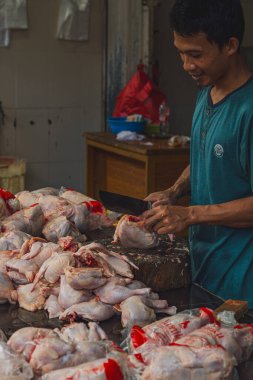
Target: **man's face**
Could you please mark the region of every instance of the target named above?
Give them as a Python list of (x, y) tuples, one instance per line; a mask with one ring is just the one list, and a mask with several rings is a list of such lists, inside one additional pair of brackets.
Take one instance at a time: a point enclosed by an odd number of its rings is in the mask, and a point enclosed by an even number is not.
[(221, 48), (217, 45), (208, 41), (204, 33), (199, 33), (190, 37), (183, 37), (175, 32), (174, 33), (174, 44), (178, 51), (182, 60), (184, 70), (189, 74), (199, 87), (208, 86), (217, 83), (225, 74), (227, 70), (229, 57), (226, 48)]

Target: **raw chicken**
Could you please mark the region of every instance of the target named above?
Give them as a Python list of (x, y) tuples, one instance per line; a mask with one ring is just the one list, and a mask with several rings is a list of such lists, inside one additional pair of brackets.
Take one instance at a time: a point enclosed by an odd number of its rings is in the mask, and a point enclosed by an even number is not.
[(62, 328), (61, 331), (57, 331), (57, 332), (61, 338), (62, 339), (67, 342), (72, 342), (77, 344), (78, 343), (84, 341), (93, 341), (104, 340), (109, 339), (103, 330), (97, 323), (93, 322), (89, 322), (87, 328), (87, 325), (83, 323), (73, 323)]
[(215, 345), (220, 345), (227, 351), (236, 358), (237, 362), (239, 363), (249, 358), (253, 350), (253, 325), (237, 325), (231, 328), (221, 327), (216, 324), (209, 324), (199, 329), (195, 330), (177, 341), (178, 344), (185, 345), (192, 347), (199, 347)]
[(106, 334), (102, 328), (95, 322), (88, 322), (89, 329), (88, 340), (91, 341), (107, 340), (108, 338)]
[[(35, 374), (38, 375), (60, 368), (67, 367), (71, 364), (70, 360), (67, 360), (71, 357), (71, 353), (75, 351), (75, 347), (70, 343), (65, 342), (56, 336), (50, 336), (35, 342), (35, 347), (31, 354), (29, 362), (32, 367)], [(62, 362), (61, 358), (64, 358), (64, 361)]]
[(69, 188), (61, 187), (59, 193), (60, 197), (61, 197), (76, 204), (79, 204), (83, 202), (88, 201), (95, 200), (81, 193)]
[(156, 346), (167, 345), (178, 340), (179, 339), (194, 330), (209, 323), (213, 323), (215, 319), (214, 315), (212, 310), (207, 308), (198, 308), (200, 309), (186, 310), (169, 317), (166, 317), (160, 320), (154, 322), (142, 328), (137, 326), (133, 326), (130, 335), (130, 350), (146, 344), (151, 340)]
[(113, 305), (121, 302), (130, 297), (134, 295), (147, 295), (151, 292), (151, 288), (133, 289), (135, 290), (128, 289), (125, 285), (131, 281), (130, 279), (127, 279), (115, 276), (115, 277), (110, 278), (106, 284), (101, 287), (96, 289), (94, 292), (99, 298), (102, 302)]
[(40, 194), (45, 196), (46, 195), (53, 195), (58, 196), (59, 194), (59, 189), (51, 187), (43, 187), (45, 188), (41, 188), (33, 191), (32, 193), (35, 194)]
[(33, 378), (33, 373), (32, 369), (29, 364), (25, 361), (23, 357), (13, 353), (13, 351), (9, 348), (5, 342), (0, 342), (0, 380), (29, 380)]
[(24, 242), (32, 238), (32, 236), (21, 231), (10, 231), (0, 235), (0, 249), (1, 251), (6, 250), (13, 250), (20, 249)]
[(72, 323), (63, 327), (59, 332), (58, 329), (55, 330), (64, 341), (69, 342), (77, 343), (89, 339), (89, 330), (86, 324), (84, 323)]
[(24, 232), (33, 236), (40, 236), (45, 220), (41, 207), (37, 204), (28, 207), (16, 212), (10, 216), (4, 219), (2, 223), (2, 231), (20, 231)]
[(157, 235), (153, 232), (147, 230), (142, 219), (138, 217), (130, 215), (124, 215), (119, 221), (115, 230), (113, 243), (120, 243), (124, 247), (145, 249), (152, 248), (157, 246), (159, 242)]
[(72, 252), (65, 251), (63, 252), (56, 252), (52, 254), (50, 258), (45, 261), (42, 265), (34, 280), (34, 287), (43, 276), (45, 278), (44, 279), (50, 283), (56, 283), (64, 272), (65, 267), (69, 266), (70, 265), (75, 265), (75, 260)]
[(57, 196), (51, 195), (40, 195), (39, 198), (39, 204), (41, 207), (45, 217), (48, 220), (52, 218), (53, 217), (54, 218), (58, 216), (63, 215), (68, 211), (66, 211), (69, 207), (69, 202), (64, 199)]
[(7, 273), (7, 270), (5, 264), (7, 262), (11, 259), (16, 258), (19, 256), (19, 250), (1, 250), (0, 253), (0, 272), (5, 273)]
[(48, 311), (49, 317), (49, 319), (59, 317), (62, 312), (63, 312), (63, 308), (60, 305), (58, 301), (58, 297), (56, 295), (52, 294), (51, 294), (46, 301), (44, 307), (44, 309)]
[(156, 320), (156, 315), (153, 309), (149, 307), (142, 301), (142, 297), (138, 296), (133, 296), (128, 298), (120, 304), (121, 316), (121, 322), (123, 327), (131, 328), (134, 324), (142, 327)]
[(67, 309), (60, 315), (60, 319), (64, 320), (68, 320), (72, 321), (76, 319), (77, 316), (82, 318), (85, 319), (93, 321), (102, 321), (110, 318), (114, 315), (114, 311), (112, 306), (107, 304), (105, 304), (95, 298), (88, 302), (83, 302), (79, 304), (74, 305)]
[[(161, 347), (155, 350), (149, 350), (147, 356), (151, 356), (150, 364), (145, 369), (141, 379), (144, 380), (183, 380), (187, 379), (218, 380), (231, 380), (234, 367), (236, 364), (234, 357), (228, 354), (222, 347), (218, 346), (213, 347), (191, 348), (184, 346), (174, 346), (172, 347)], [(146, 363), (145, 354), (142, 353), (142, 357)]]
[(90, 267), (74, 268), (70, 266), (66, 267), (64, 271), (66, 278), (68, 284), (73, 288), (78, 290), (83, 289), (92, 290), (97, 288), (105, 284), (107, 280), (103, 275), (103, 269), (101, 268), (88, 268)]
[[(31, 239), (30, 241), (24, 243), (20, 251), (21, 255), (23, 252), (22, 259), (25, 260), (32, 260), (39, 267), (49, 258), (50, 258), (53, 253), (56, 252), (62, 251), (61, 247), (58, 245), (51, 242), (41, 241), (39, 241)], [(24, 254), (26, 246), (28, 246), (28, 251)]]
[(108, 250), (101, 244), (94, 242), (81, 247), (74, 255), (79, 261), (87, 266), (98, 267), (103, 268), (104, 274), (107, 277), (113, 276), (116, 274), (126, 277), (133, 278), (133, 274), (131, 270), (131, 266), (138, 269), (127, 257), (118, 253)]
[(12, 292), (11, 296), (14, 301), (18, 301), (20, 307), (25, 309), (29, 311), (34, 311), (43, 309), (46, 299), (42, 293), (39, 285), (34, 286), (33, 282), (30, 284), (25, 285), (21, 285), (16, 289), (18, 290)]
[(57, 216), (59, 217), (54, 217), (46, 223), (44, 227), (42, 232), (45, 237), (47, 240), (52, 242), (57, 243), (58, 241), (61, 237), (70, 236), (74, 237), (76, 239), (81, 242), (85, 242), (87, 240), (86, 236), (81, 234), (74, 224), (67, 219), (66, 216)]
[(10, 215), (19, 210), (20, 210), (20, 204), (17, 198), (10, 192), (2, 188), (0, 188), (0, 219), (2, 219)]
[(34, 204), (38, 203), (40, 195), (41, 194), (38, 194), (31, 192), (24, 190), (26, 191), (22, 191), (16, 194), (16, 198), (19, 200), (21, 208), (25, 208), (29, 207)]
[(11, 295), (14, 288), (12, 283), (8, 276), (5, 274), (0, 272), (0, 304), (2, 304), (8, 301), (11, 302), (13, 302)]
[[(114, 379), (121, 380), (131, 378), (126, 375), (127, 369), (128, 368), (124, 368), (124, 360), (126, 360), (124, 354), (118, 354), (116, 358), (113, 354), (112, 358), (108, 357), (103, 359), (100, 359), (79, 365), (78, 366), (54, 371), (43, 376), (40, 380), (70, 380), (68, 379), (75, 380), (110, 380)], [(118, 356), (123, 355), (123, 359)]]
[(60, 280), (60, 290), (58, 300), (60, 305), (64, 310), (68, 308), (73, 305), (78, 304), (82, 302), (92, 300), (90, 299), (94, 297), (90, 291), (86, 290), (78, 290), (74, 289), (68, 284), (66, 280), (65, 275), (61, 275)]
[(10, 271), (15, 271), (19, 273), (24, 276), (28, 280), (26, 281), (31, 282), (33, 281), (35, 276), (39, 269), (39, 268), (33, 260), (26, 260), (15, 258), (13, 258), (5, 263), (6, 269), (7, 267), (7, 272)]
[(50, 335), (55, 334), (51, 329), (32, 327), (24, 327), (14, 332), (10, 338), (7, 343), (11, 348), (11, 349), (17, 353), (22, 354), (27, 359), (25, 360), (29, 360), (30, 358), (31, 353), (34, 347), (34, 345), (33, 341), (36, 340), (36, 341)]
[(58, 241), (59, 246), (65, 251), (77, 252), (81, 245), (82, 244), (78, 242), (73, 238), (75, 237), (69, 236), (64, 236), (66, 237), (61, 237)]

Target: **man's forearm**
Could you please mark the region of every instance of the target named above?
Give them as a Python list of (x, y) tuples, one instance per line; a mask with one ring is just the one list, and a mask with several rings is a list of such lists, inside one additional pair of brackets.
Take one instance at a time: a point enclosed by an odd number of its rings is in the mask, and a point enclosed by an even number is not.
[(173, 186), (172, 186), (168, 189), (167, 190), (168, 193), (176, 199), (178, 199), (187, 194), (190, 192), (190, 165), (188, 165), (185, 170), (184, 170), (180, 176), (176, 181)]
[(189, 225), (196, 224), (201, 224), (203, 223), (213, 225), (221, 225), (234, 228), (248, 228), (253, 227), (253, 195), (252, 197), (244, 198), (220, 204), (213, 205), (193, 206), (189, 206)]

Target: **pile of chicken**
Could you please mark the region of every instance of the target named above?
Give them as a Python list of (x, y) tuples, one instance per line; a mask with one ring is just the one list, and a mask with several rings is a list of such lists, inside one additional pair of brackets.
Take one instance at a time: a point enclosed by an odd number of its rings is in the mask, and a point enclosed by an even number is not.
[(74, 323), (62, 328), (53, 330), (31, 327), (25, 327), (15, 332), (6, 343), (0, 341), (1, 356), (0, 376), (2, 380), (9, 379), (29, 380), (33, 379), (50, 380), (167, 380), (175, 379), (180, 380), (190, 379), (195, 380), (230, 380), (234, 379), (236, 365), (248, 359), (253, 351), (253, 325), (236, 324), (230, 327), (223, 327), (216, 321), (212, 310), (205, 308), (188, 310), (152, 323), (142, 328), (137, 326), (133, 327), (127, 339), (128, 350), (124, 351), (108, 339), (104, 331), (94, 322), (89, 322), (88, 326), (83, 323)]
[[(2, 232), (0, 238), (0, 302), (18, 302), (20, 307), (30, 311), (46, 309), (50, 318), (58, 317), (62, 320), (73, 321), (79, 318), (94, 321), (102, 321), (110, 318), (116, 313), (120, 312), (123, 326), (128, 328), (138, 322), (141, 326), (156, 320), (156, 311), (171, 314), (176, 312), (176, 307), (169, 307), (166, 300), (160, 300), (158, 294), (154, 293), (141, 282), (135, 281), (131, 268), (136, 266), (123, 255), (108, 250), (102, 245), (94, 242), (87, 244), (83, 233), (88, 230), (107, 225), (114, 220), (107, 215), (101, 203), (91, 200), (82, 200), (87, 198), (78, 192), (62, 189), (56, 194), (56, 189), (47, 188), (32, 192), (24, 191), (12, 198), (12, 204), (19, 202), (22, 208), (1, 221)], [(140, 228), (140, 233), (145, 234), (144, 228)], [(5, 213), (11, 208), (6, 206)]]

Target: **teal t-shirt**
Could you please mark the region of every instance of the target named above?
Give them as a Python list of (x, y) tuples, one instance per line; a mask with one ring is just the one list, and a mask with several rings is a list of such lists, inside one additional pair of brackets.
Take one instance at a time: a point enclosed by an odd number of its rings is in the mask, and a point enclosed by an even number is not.
[[(253, 79), (251, 78), (247, 83), (231, 93), (218, 103), (213, 105), (210, 95), (211, 87), (204, 88), (199, 93), (193, 120), (191, 143), (191, 201), (192, 205), (218, 204), (253, 195)], [(193, 280), (214, 293), (225, 299), (231, 298), (249, 301), (249, 308), (253, 308), (253, 228), (231, 228), (223, 226), (212, 226), (204, 225), (195, 225), (190, 228), (190, 244)]]

